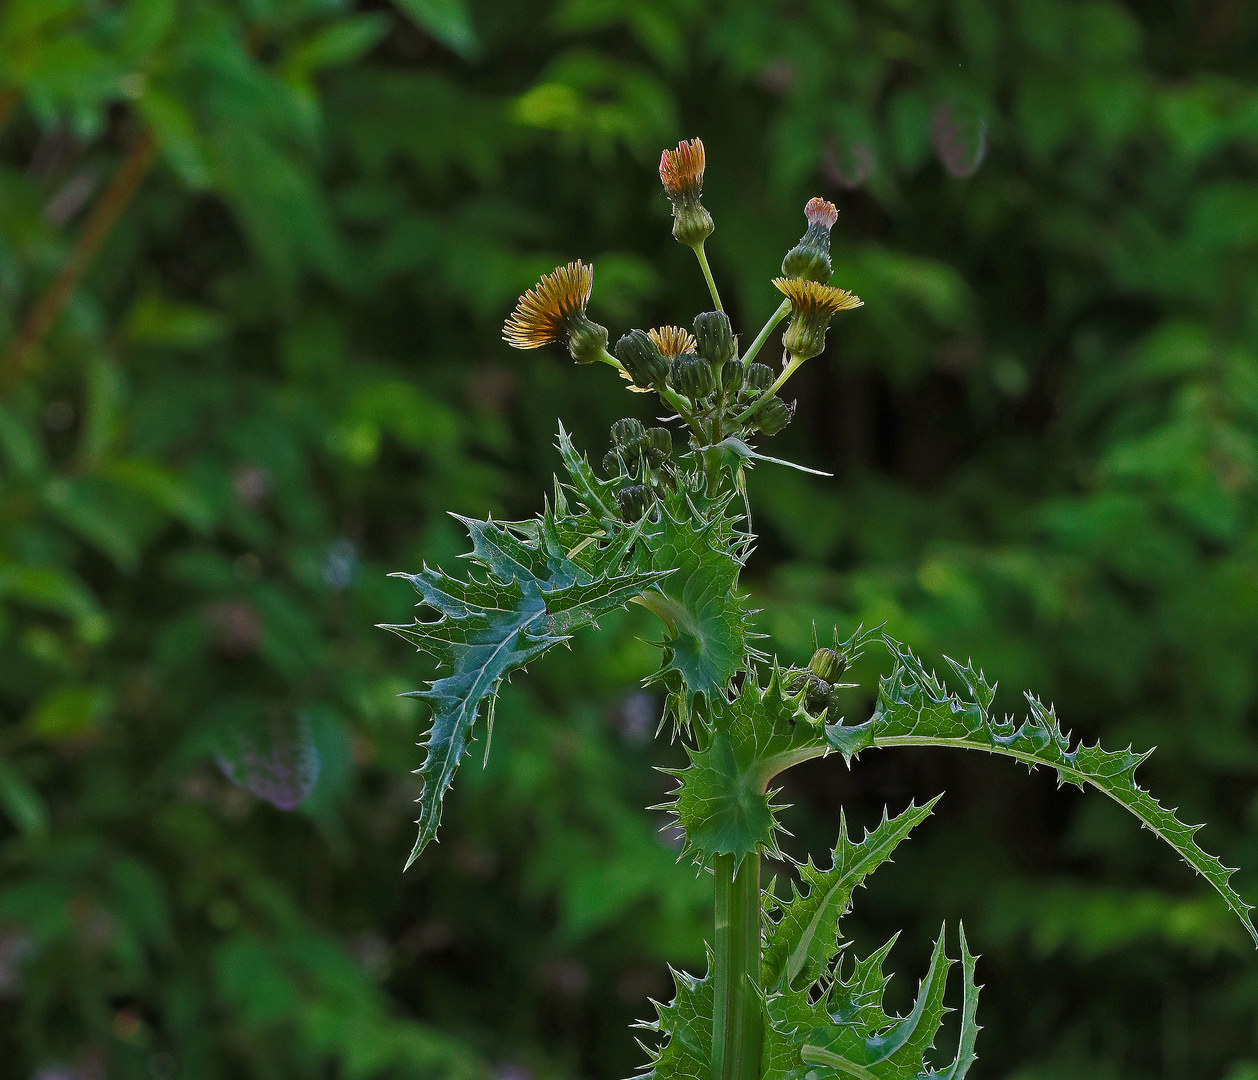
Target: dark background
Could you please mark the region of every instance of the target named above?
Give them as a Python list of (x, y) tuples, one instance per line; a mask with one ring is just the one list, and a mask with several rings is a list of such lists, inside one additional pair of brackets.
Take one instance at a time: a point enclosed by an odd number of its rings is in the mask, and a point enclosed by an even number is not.
[[(673, 242), (656, 170), (660, 149), (697, 134), (707, 145), (712, 267), (745, 341), (777, 303), (770, 279), (818, 193), (838, 204), (834, 281), (866, 299), (792, 383), (796, 422), (765, 449), (835, 473), (828, 481), (764, 465), (751, 486), (762, 541), (746, 576), (774, 652), (800, 663), (817, 627), (881, 623), (928, 659), (974, 656), (1015, 711), (1025, 686), (1055, 701), (1065, 726), (1113, 747), (1159, 745), (1143, 780), (1191, 820), (1258, 898), (1255, 681), (1258, 617), (1258, 8), (1238, 0), (1205, 2), (526, 0), (5, 0), (0, 18), (0, 953), (0, 1072), (23, 1080), (625, 1077), (643, 1063), (627, 1025), (671, 993), (666, 963), (700, 969), (711, 899), (652, 812), (678, 748), (649, 741), (659, 704), (637, 688), (656, 660), (646, 614), (620, 614), (505, 689), (486, 768), (475, 750), (457, 779), (439, 843), (403, 876), (424, 715), (407, 691), (431, 669), (372, 624), (408, 619), (413, 594), (386, 572), (453, 563), (465, 540), (446, 511), (522, 518), (538, 510), (554, 469), (557, 417), (598, 461), (615, 417), (650, 407), (605, 369), (574, 368), (561, 349), (513, 354), (498, 336), (517, 294), (558, 263), (581, 256), (597, 268), (592, 314), (614, 330), (690, 320), (707, 298), (690, 253)], [(855, 826), (946, 789), (937, 814), (862, 894), (844, 930), (861, 954), (902, 926), (892, 1001), (907, 1004), (941, 919), (962, 920), (982, 960), (978, 1078), (1241, 1080), (1258, 1076), (1258, 962), (1223, 903), (1115, 806), (983, 755), (898, 752), (814, 763), (787, 776), (789, 852), (824, 859), (843, 807)], [(858, 667), (864, 711), (887, 658), (874, 649)]]

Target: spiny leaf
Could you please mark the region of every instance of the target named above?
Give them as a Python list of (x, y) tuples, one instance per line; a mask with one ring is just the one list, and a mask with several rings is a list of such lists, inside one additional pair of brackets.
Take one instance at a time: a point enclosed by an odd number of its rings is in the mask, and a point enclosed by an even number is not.
[(957, 1054), (951, 1066), (941, 1072), (929, 1074), (939, 1080), (963, 1080), (976, 1057), (975, 1049), (978, 1032), (982, 1029), (976, 1022), (978, 998), (980, 988), (975, 982), (976, 957), (970, 953), (963, 925), (959, 925), (963, 982), (963, 1002), (961, 1016), (961, 1031)]
[(824, 999), (814, 1000), (806, 991), (788, 990), (767, 995), (765, 1009), (765, 1028), (761, 1067), (761, 1076), (778, 1080), (803, 1080), (811, 1067), (804, 1065), (802, 1056), (803, 1040), (814, 1030), (823, 1029), (835, 1023), (826, 1011)]
[[(437, 613), (437, 619), (387, 627), (434, 657), (449, 672), (413, 694), (429, 702), (433, 712), (425, 762), (419, 771), (425, 782), (420, 799), (419, 835), (406, 866), (410, 865), (437, 832), (443, 799), (465, 750), (483, 701), (490, 699), (488, 720), (491, 726), (493, 702), (502, 680), (600, 616), (640, 595), (666, 576), (666, 572), (636, 571), (620, 573), (617, 565), (604, 565), (596, 576), (569, 559), (557, 542), (549, 510), (542, 518), (531, 540), (519, 524), (508, 525), (464, 519), (473, 541), (472, 561), (489, 573), (485, 580), (459, 580), (427, 567), (415, 575), (398, 574), (413, 583), (425, 605)], [(612, 542), (609, 563), (624, 556), (625, 547)]]
[(1247, 905), (1229, 883), (1233, 871), (1200, 848), (1193, 838), (1201, 826), (1186, 825), (1135, 782), (1135, 771), (1151, 752), (1105, 751), (1098, 745), (1074, 744), (1060, 727), (1053, 709), (1027, 693), (1030, 714), (1020, 726), (1008, 718), (997, 722), (988, 713), (996, 691), (972, 665), (947, 661), (966, 686), (966, 697), (954, 694), (905, 647), (890, 638), (884, 639), (897, 659), (892, 675), (880, 681), (877, 707), (871, 719), (860, 725), (828, 724), (826, 734), (830, 744), (849, 760), (869, 746), (946, 746), (980, 750), (1012, 757), (1030, 766), (1043, 765), (1055, 769), (1060, 783), (1089, 784), (1111, 797), (1167, 843), (1215, 888), (1258, 944), (1258, 935)]
[(895, 1018), (885, 1012), (883, 996), (891, 978), (882, 967), (898, 939), (898, 932), (874, 952), (855, 962), (850, 976), (837, 982), (826, 997), (831, 1017), (837, 1023), (863, 1028), (871, 1032), (883, 1031), (890, 1027)]
[(933, 1046), (945, 1013), (944, 996), (948, 974), (954, 961), (947, 957), (944, 950), (945, 930), (941, 927), (926, 975), (922, 980), (917, 998), (910, 1014), (883, 1036), (867, 1041), (868, 1048), (873, 1051), (870, 1065), (884, 1060), (907, 1076), (919, 1075), (923, 1068), (925, 1056)]
[(730, 680), (745, 664), (749, 655), (747, 625), (750, 612), (736, 587), (742, 564), (736, 554), (742, 542), (727, 514), (728, 499), (702, 508), (686, 503), (688, 493), (677, 490), (661, 502), (658, 523), (648, 526), (644, 533), (647, 565), (654, 570), (674, 569), (661, 595), (649, 597), (646, 605), (665, 622), (668, 632), (660, 678), (673, 670), (680, 675), (690, 700), (700, 695), (710, 704), (723, 694)]
[(568, 433), (560, 422), (557, 445), (571, 481), (567, 486), (591, 515), (609, 530), (618, 529), (620, 522), (615, 493), (616, 487), (613, 481), (598, 480), (585, 456), (578, 453)]
[[(887, 1018), (879, 1003), (886, 980), (881, 974), (881, 963), (890, 943), (854, 974), (853, 978), (834, 987), (829, 996), (843, 1003), (830, 1015), (831, 1024), (813, 1029), (803, 1040), (799, 1055), (805, 1065), (830, 1068), (838, 1074), (870, 1080), (917, 1080), (937, 1074), (927, 1072), (926, 1056), (932, 1048), (946, 1012), (944, 1000), (948, 974), (954, 962), (945, 954), (945, 933), (941, 930), (912, 1011), (884, 1027)], [(956, 1061), (973, 1058), (973, 1034), (964, 1030)], [(977, 996), (966, 987), (967, 1004)]]
[(679, 1080), (683, 1078), (707, 1080), (711, 1073), (712, 1022), (713, 1008), (712, 957), (708, 954), (708, 974), (702, 979), (697, 979), (683, 972), (673, 971), (676, 988), (675, 999), (669, 1006), (654, 1002), (657, 1012), (657, 1020), (636, 1025), (641, 1029), (658, 1033), (662, 1039), (658, 1046), (646, 1047), (651, 1062), (640, 1080)]
[(889, 860), (895, 847), (931, 813), (939, 796), (920, 806), (912, 805), (892, 819), (884, 811), (881, 823), (858, 843), (849, 837), (845, 814), (841, 814), (838, 842), (832, 853), (831, 867), (823, 871), (809, 860), (800, 870), (805, 889), (793, 885), (791, 899), (777, 902), (768, 894), (769, 907), (780, 911), (776, 921), (767, 921), (763, 965), (763, 985), (774, 989), (781, 983), (798, 986), (801, 975), (807, 985), (817, 981), (838, 949), (838, 919), (849, 910), (852, 892), (882, 863)]
[(960, 1041), (953, 1062), (943, 1071), (931, 1070), (926, 1061), (947, 1010), (943, 1001), (949, 970), (955, 962), (946, 956), (942, 931), (937, 940), (927, 974), (922, 981), (914, 1007), (905, 1018), (887, 1014), (882, 999), (889, 980), (882, 968), (896, 938), (854, 965), (845, 979), (828, 974), (802, 989), (784, 982), (766, 998), (766, 1036), (761, 1075), (779, 1080), (838, 1080), (844, 1076), (869, 1080), (962, 1080), (973, 1061), (978, 1027), (974, 1020), (979, 989), (974, 982), (975, 959), (969, 952), (963, 928), (960, 935), (963, 978), (963, 998)]
[(709, 710), (710, 738), (702, 751), (688, 746), (689, 767), (670, 772), (681, 780), (675, 802), (664, 807), (675, 811), (686, 834), (685, 852), (706, 863), (715, 854), (734, 854), (738, 862), (760, 847), (776, 852), (777, 825), (768, 785), (774, 776), (791, 765), (829, 752), (821, 723), (805, 711), (803, 690), (791, 694), (782, 688), (783, 672), (774, 664), (768, 686), (761, 690), (749, 674), (733, 702), (718, 696)]

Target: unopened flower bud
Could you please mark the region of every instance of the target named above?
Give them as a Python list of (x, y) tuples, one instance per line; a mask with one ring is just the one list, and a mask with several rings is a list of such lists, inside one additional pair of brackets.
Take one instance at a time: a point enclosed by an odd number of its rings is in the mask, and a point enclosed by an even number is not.
[(568, 349), (574, 361), (579, 364), (590, 364), (600, 359), (605, 352), (608, 342), (608, 332), (606, 328), (583, 316), (572, 319), (568, 329)]
[(648, 461), (652, 467), (657, 467), (671, 456), (673, 446), (671, 430), (664, 427), (652, 427), (645, 432), (645, 444)]
[(788, 681), (788, 689), (793, 693), (799, 694), (802, 690), (806, 708), (814, 710), (818, 707), (828, 704), (829, 697), (832, 689), (828, 682), (810, 671), (801, 671), (794, 674)]
[(841, 676), (846, 667), (846, 658), (837, 651), (827, 648), (819, 648), (814, 653), (809, 664), (809, 670), (822, 679), (832, 683)]
[(605, 473), (610, 474), (619, 472), (620, 468), (620, 459), (615, 449), (615, 447), (607, 451), (602, 460), (602, 468)]
[(676, 391), (693, 400), (698, 400), (707, 396), (714, 387), (714, 377), (711, 363), (694, 353), (683, 353), (673, 359), (669, 373), (669, 383)]
[(732, 397), (736, 396), (743, 387), (746, 373), (746, 366), (742, 360), (736, 358), (729, 361), (721, 370), (721, 384), (723, 392)]
[(627, 371), (635, 385), (644, 388), (662, 385), (668, 373), (668, 364), (648, 334), (640, 330), (634, 330), (619, 339), (615, 347), (616, 356)]
[(766, 400), (755, 413), (751, 419), (752, 425), (766, 435), (771, 436), (776, 435), (788, 425), (793, 416), (793, 409), (787, 405), (781, 398), (774, 395)]
[(711, 311), (699, 314), (694, 321), (693, 328), (697, 345), (696, 352), (707, 360), (717, 369), (737, 357), (737, 348), (729, 317), (722, 311)]
[(805, 698), (806, 706), (813, 709), (827, 705), (831, 690), (830, 684), (821, 677), (810, 674), (807, 678), (805, 685)]
[(681, 142), (675, 151), (663, 151), (659, 170), (662, 183), (673, 206), (674, 221), (673, 234), (678, 241), (692, 247), (699, 247), (714, 230), (712, 218), (700, 202), (705, 164), (705, 154), (702, 142), (697, 138), (689, 142)]
[(714, 231), (714, 223), (709, 211), (700, 203), (696, 202), (692, 205), (682, 205), (674, 207), (674, 222), (672, 233), (678, 241), (692, 248), (700, 246)]
[(805, 234), (786, 256), (782, 265), (783, 274), (792, 278), (802, 278), (824, 283), (828, 282), (831, 272), (830, 245), (830, 232), (837, 218), (837, 209), (827, 201), (818, 197), (810, 200), (804, 209), (808, 225)]
[(636, 418), (628, 417), (616, 421), (611, 427), (611, 437), (613, 445), (619, 448), (629, 450), (636, 449), (645, 436), (646, 432), (645, 426)]
[(752, 363), (747, 367), (744, 379), (743, 389), (746, 394), (753, 395), (767, 389), (773, 383), (773, 374), (771, 369), (766, 365), (759, 363)]
[(643, 485), (631, 485), (622, 489), (617, 495), (617, 501), (622, 519), (628, 522), (636, 521), (641, 518), (651, 504), (653, 497), (650, 487)]

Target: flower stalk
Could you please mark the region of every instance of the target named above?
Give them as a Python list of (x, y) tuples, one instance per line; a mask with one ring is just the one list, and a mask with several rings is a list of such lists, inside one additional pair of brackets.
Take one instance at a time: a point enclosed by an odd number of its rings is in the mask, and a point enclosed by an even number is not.
[(745, 424), (752, 420), (767, 400), (774, 396), (778, 391), (805, 361), (799, 357), (791, 357), (781, 373), (777, 376), (770, 386), (752, 401), (735, 419), (735, 424)]
[(710, 268), (703, 243), (699, 243), (694, 250), (715, 306), (718, 311), (724, 311), (718, 290)]
[(791, 303), (788, 299), (783, 301), (766, 322), (759, 332), (742, 357), (744, 364), (750, 364), (754, 359), (773, 330), (791, 311)]

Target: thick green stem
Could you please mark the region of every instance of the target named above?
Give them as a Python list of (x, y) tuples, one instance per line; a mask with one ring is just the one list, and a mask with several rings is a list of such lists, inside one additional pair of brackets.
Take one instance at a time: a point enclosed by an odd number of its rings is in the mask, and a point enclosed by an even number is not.
[(771, 316), (748, 348), (742, 358), (744, 364), (750, 364), (773, 330), (790, 311), (790, 299), (783, 301)]
[(716, 308), (723, 311), (723, 308), (716, 285), (707, 260), (703, 243), (693, 246)]
[(752, 984), (760, 978), (761, 954), (760, 854), (756, 853), (744, 858), (736, 873), (734, 855), (717, 855), (713, 861), (715, 884), (714, 1000), (712, 1060), (712, 1080), (759, 1080), (763, 1029), (760, 997)]

